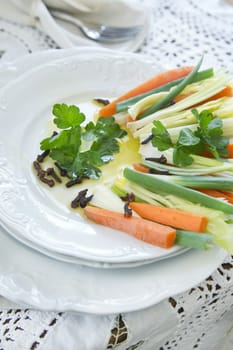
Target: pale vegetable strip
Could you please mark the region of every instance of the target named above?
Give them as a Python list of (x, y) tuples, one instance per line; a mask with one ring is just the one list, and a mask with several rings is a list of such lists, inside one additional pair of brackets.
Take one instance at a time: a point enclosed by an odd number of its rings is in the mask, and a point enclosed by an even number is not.
[[(221, 75), (215, 76), (206, 80), (204, 80), (200, 86), (199, 91), (174, 104), (170, 106), (160, 110), (142, 119), (128, 123), (128, 127), (133, 133), (137, 130), (149, 125), (156, 119), (160, 120), (170, 116), (176, 113), (192, 107), (193, 106), (199, 104), (220, 91), (224, 89), (229, 82), (230, 77), (223, 74)], [(137, 102), (142, 104), (141, 105), (143, 109), (143, 100)], [(137, 103), (134, 106), (136, 108)], [(131, 107), (131, 111), (134, 109)]]
[(142, 165), (155, 170), (160, 171), (168, 172), (169, 174), (178, 175), (189, 176), (194, 175), (198, 176), (199, 175), (207, 175), (212, 173), (212, 174), (229, 171), (233, 171), (233, 164), (231, 164), (227, 162), (219, 162), (219, 165), (215, 165), (211, 166), (210, 164), (204, 166), (195, 167), (195, 161), (196, 159), (197, 161), (197, 156), (193, 155), (194, 163), (194, 165), (192, 165), (188, 167), (175, 167), (171, 165), (161, 164), (160, 163), (146, 160), (142, 162)]
[(222, 202), (217, 199), (213, 198), (194, 190), (178, 185), (165, 181), (160, 178), (155, 177), (152, 175), (140, 173), (128, 168), (124, 169), (124, 176), (130, 181), (132, 181), (138, 184), (144, 188), (149, 190), (153, 192), (162, 192), (172, 194), (181, 198), (186, 199), (194, 203), (199, 203), (204, 206), (214, 209), (222, 211), (228, 214), (233, 214), (233, 205), (227, 204), (229, 203)]
[[(178, 85), (180, 83), (185, 79), (183, 78), (176, 80), (163, 85), (160, 87), (151, 90), (147, 92), (128, 99), (124, 100), (121, 102), (117, 103), (116, 108), (116, 112), (121, 112), (126, 110), (140, 100), (144, 98), (153, 94), (161, 92), (168, 91), (174, 86)], [(212, 68), (197, 72), (192, 82), (198, 82), (205, 79), (212, 77), (214, 73)]]
[(170, 90), (168, 94), (161, 99), (140, 115), (140, 119), (147, 117), (147, 116), (156, 112), (167, 105), (169, 102), (173, 100), (173, 98), (180, 94), (188, 84), (192, 83), (194, 78), (196, 75), (202, 63), (203, 59), (203, 57), (202, 57), (194, 69), (189, 74), (186, 78), (185, 78), (177, 85), (172, 89)]
[(160, 73), (156, 75), (150, 79), (135, 87), (129, 91), (125, 93), (113, 101), (109, 104), (103, 107), (99, 112), (99, 116), (103, 116), (106, 117), (111, 116), (116, 113), (116, 104), (121, 101), (140, 94), (151, 90), (155, 88), (163, 85), (167, 83), (178, 79), (186, 76), (192, 71), (193, 67), (179, 67), (181, 68), (177, 68), (163, 72)]
[[(199, 113), (205, 110), (212, 112), (217, 117), (223, 119), (227, 118), (231, 119), (233, 115), (233, 97), (222, 97), (222, 98), (204, 103), (196, 107), (196, 109)], [(162, 118), (162, 123), (167, 129), (185, 126), (189, 126), (191, 124), (196, 124), (196, 119), (192, 112), (192, 108), (187, 110), (179, 112), (175, 112), (171, 115)], [(153, 127), (153, 122), (150, 122), (144, 126), (140, 129), (134, 132), (134, 137), (140, 137), (141, 141), (147, 137)], [(131, 125), (133, 128), (133, 124), (129, 123), (128, 124), (132, 130)], [(134, 122), (137, 123), (139, 122)]]

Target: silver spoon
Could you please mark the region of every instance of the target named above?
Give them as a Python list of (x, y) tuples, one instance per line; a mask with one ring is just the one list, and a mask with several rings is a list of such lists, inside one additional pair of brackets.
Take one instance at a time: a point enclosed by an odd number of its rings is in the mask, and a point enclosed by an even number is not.
[(50, 10), (51, 15), (56, 19), (59, 19), (75, 25), (76, 25), (87, 38), (98, 42), (113, 43), (127, 41), (134, 38), (142, 29), (142, 25), (138, 25), (126, 27), (114, 27), (103, 24), (91, 23), (85, 23), (81, 21), (76, 17), (64, 12), (56, 10)]

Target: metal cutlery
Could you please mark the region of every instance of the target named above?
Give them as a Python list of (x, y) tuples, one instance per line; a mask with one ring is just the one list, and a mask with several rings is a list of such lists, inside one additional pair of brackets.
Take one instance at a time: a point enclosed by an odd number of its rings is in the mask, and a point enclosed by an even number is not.
[(88, 23), (84, 22), (70, 14), (57, 10), (50, 10), (51, 15), (56, 19), (62, 20), (66, 22), (70, 23), (78, 27), (81, 31), (87, 38), (97, 42), (114, 43), (126, 41), (132, 39), (139, 34), (142, 29), (142, 25), (138, 25), (126, 27), (117, 27), (109, 26), (105, 24), (93, 23), (88, 22)]

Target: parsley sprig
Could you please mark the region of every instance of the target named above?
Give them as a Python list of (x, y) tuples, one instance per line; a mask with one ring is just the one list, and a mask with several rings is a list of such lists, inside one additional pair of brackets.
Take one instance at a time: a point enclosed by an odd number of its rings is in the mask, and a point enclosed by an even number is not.
[(223, 135), (222, 124), (222, 120), (214, 115), (209, 111), (205, 110), (200, 113), (194, 108), (191, 113), (196, 117), (198, 126), (194, 132), (189, 128), (183, 128), (180, 132), (177, 142), (173, 144), (169, 133), (165, 126), (158, 120), (154, 121), (154, 127), (151, 132), (153, 136), (152, 141), (153, 146), (157, 148), (161, 151), (164, 151), (170, 148), (173, 148), (173, 161), (175, 165), (182, 166), (186, 166), (191, 165), (193, 161), (192, 154), (198, 154), (200, 155), (207, 151), (212, 154), (215, 158), (226, 157), (228, 154), (227, 146), (229, 142), (229, 139)]
[(84, 126), (81, 124), (87, 119), (77, 106), (64, 104), (55, 104), (53, 108), (54, 122), (58, 129), (62, 130), (57, 134), (42, 140), (40, 146), (41, 150), (50, 150), (49, 156), (58, 163), (61, 168), (67, 171), (68, 176), (73, 179), (86, 177), (96, 179), (101, 175), (100, 167), (105, 164), (114, 159), (114, 153), (119, 152), (118, 140), (126, 135), (126, 131), (121, 129), (115, 122), (114, 117), (106, 118), (99, 118), (96, 124), (89, 122)]

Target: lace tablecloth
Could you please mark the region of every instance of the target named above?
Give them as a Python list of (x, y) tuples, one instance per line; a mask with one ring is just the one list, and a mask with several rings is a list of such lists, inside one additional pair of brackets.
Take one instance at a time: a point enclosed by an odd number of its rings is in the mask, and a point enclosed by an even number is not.
[[(199, 285), (179, 295), (174, 296), (146, 310), (124, 314), (100, 316), (73, 313), (47, 312), (21, 308), (4, 299), (0, 299), (0, 348), (6, 350), (60, 350), (104, 350), (108, 349), (131, 350), (135, 349), (152, 350), (189, 350), (193, 349), (224, 350), (229, 350), (233, 348), (233, 286), (232, 282), (233, 274), (233, 258), (229, 256), (221, 266), (208, 278)], [(225, 0), (158, 0), (145, 0), (141, 2), (151, 8), (152, 16), (152, 25), (147, 38), (138, 53), (144, 54), (169, 66), (176, 66), (189, 63), (204, 53), (210, 66), (226, 66), (233, 69), (233, 7)], [(0, 53), (2, 61), (7, 61), (23, 54), (51, 48), (58, 48), (57, 44), (49, 37), (43, 33), (33, 28), (0, 19)]]

